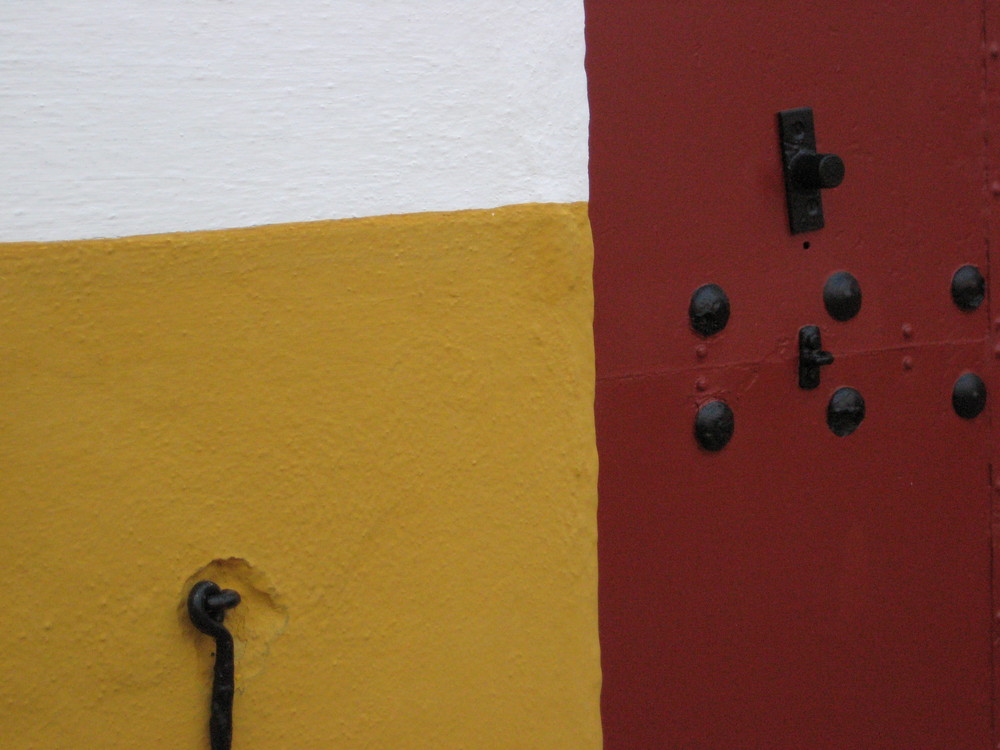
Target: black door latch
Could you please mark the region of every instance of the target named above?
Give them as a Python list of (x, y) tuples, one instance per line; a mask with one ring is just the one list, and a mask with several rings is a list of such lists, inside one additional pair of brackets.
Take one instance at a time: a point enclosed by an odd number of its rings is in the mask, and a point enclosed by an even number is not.
[(790, 231), (794, 234), (820, 229), (824, 226), (821, 189), (834, 188), (841, 184), (845, 173), (844, 162), (838, 155), (817, 152), (812, 108), (804, 107), (778, 112), (778, 118)]
[(799, 387), (803, 389), (816, 389), (820, 384), (820, 367), (834, 363), (834, 356), (829, 352), (822, 350), (821, 334), (818, 326), (809, 325), (801, 328), (799, 332), (799, 365), (798, 369)]
[(223, 624), (226, 610), (237, 606), (241, 600), (239, 593), (233, 590), (222, 589), (215, 583), (207, 580), (196, 583), (192, 588), (188, 597), (188, 612), (192, 622), (198, 630), (213, 637), (216, 642), (216, 653), (213, 680), (210, 718), (209, 722), (211, 750), (230, 750), (232, 738), (232, 709), (235, 686), (234, 673), (234, 647), (232, 635)]

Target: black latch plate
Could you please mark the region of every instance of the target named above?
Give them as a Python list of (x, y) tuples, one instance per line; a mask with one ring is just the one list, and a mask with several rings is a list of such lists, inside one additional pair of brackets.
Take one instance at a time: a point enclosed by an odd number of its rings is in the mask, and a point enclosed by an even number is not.
[(786, 194), (790, 229), (793, 234), (817, 230), (824, 227), (824, 220), (821, 193), (819, 188), (810, 189), (801, 187), (794, 179), (790, 164), (794, 157), (803, 151), (816, 152), (816, 141), (812, 108), (804, 107), (780, 111), (778, 115), (779, 132), (781, 143)]

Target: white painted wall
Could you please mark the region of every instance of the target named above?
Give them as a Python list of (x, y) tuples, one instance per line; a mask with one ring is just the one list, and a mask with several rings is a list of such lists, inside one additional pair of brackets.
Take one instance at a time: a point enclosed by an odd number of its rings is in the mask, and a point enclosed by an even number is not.
[(48, 240), (215, 228), (405, 212), (490, 207), (512, 203), (586, 200), (588, 127), (581, 0), (53, 0), (1, 0), (0, 19), (0, 240)]

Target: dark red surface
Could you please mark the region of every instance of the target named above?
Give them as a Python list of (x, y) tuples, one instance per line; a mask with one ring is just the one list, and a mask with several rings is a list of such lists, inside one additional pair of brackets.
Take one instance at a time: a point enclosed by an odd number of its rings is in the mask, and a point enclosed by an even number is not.
[[(993, 443), (988, 412), (969, 422), (954, 415), (950, 385), (964, 370), (978, 371), (1000, 397), (990, 339), (990, 309), (961, 313), (949, 298), (950, 275), (967, 262), (988, 270), (987, 248), (995, 217), (985, 175), (991, 150), (985, 92), (992, 58), (984, 48), (984, 22), (999, 16), (980, 2), (815, 2), (721, 3), (594, 0), (586, 3), (591, 125), (591, 218), (595, 239), (598, 446), (600, 454), (600, 605), (605, 743), (608, 750), (668, 748), (992, 748), (990, 461)], [(792, 237), (787, 228), (775, 119), (777, 110), (813, 106), (819, 147), (842, 155), (848, 172), (842, 187), (825, 193), (826, 229)], [(686, 311), (692, 291), (710, 281), (726, 288), (733, 313), (726, 331), (705, 341), (689, 329)], [(691, 432), (697, 405), (721, 397), (735, 410), (736, 431), (730, 446), (716, 455), (698, 449)], [(824, 346), (838, 357), (815, 392), (796, 388), (796, 334), (807, 323), (821, 326)], [(822, 307), (822, 282), (837, 269), (853, 272), (865, 293), (861, 314), (849, 322), (834, 322)], [(825, 426), (825, 408), (832, 391), (848, 384), (865, 396), (868, 416), (856, 433), (839, 439)]]
[[(986, 92), (984, 99), (983, 126), (986, 133), (986, 176), (982, 191), (987, 240), (994, 249), (989, 255), (990, 269), (989, 277), (995, 282), (989, 286), (989, 316), (992, 320), (991, 343), (994, 348), (994, 357), (1000, 358), (1000, 290), (996, 289), (996, 280), (1000, 278), (1000, 254), (996, 249), (1000, 231), (1000, 211), (997, 206), (1000, 201), (1000, 2), (989, 0), (985, 5), (984, 61)], [(995, 397), (991, 400), (990, 411), (994, 433), (991, 443), (992, 516), (993, 568), (994, 591), (993, 600), (993, 649), (994, 661), (993, 690), (994, 744), (1000, 743), (1000, 699), (1000, 668), (1000, 601), (998, 601), (996, 581), (1000, 580), (1000, 468), (1000, 442), (996, 438), (995, 433), (1000, 422), (1000, 379), (995, 366), (985, 379)]]

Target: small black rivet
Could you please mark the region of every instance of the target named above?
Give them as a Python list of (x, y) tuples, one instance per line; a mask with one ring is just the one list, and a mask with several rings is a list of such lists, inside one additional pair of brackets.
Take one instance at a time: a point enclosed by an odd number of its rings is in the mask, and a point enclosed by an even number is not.
[(985, 384), (979, 376), (970, 372), (959, 377), (953, 388), (952, 402), (955, 412), (961, 417), (967, 419), (973, 419), (982, 412), (986, 404), (987, 392)]
[(707, 284), (700, 287), (693, 293), (689, 308), (690, 326), (697, 332), (704, 336), (710, 336), (724, 329), (730, 317), (730, 305), (728, 297), (722, 288), (715, 284)]
[(827, 422), (829, 427), (834, 434), (840, 437), (848, 436), (855, 431), (865, 417), (865, 403), (863, 397), (855, 388), (844, 387), (837, 390), (832, 396), (828, 405), (827, 414)]
[(714, 400), (703, 405), (698, 411), (695, 422), (695, 436), (701, 447), (709, 451), (720, 451), (729, 443), (734, 431), (734, 416), (730, 407), (724, 401)]
[(985, 299), (985, 280), (977, 267), (973, 265), (964, 265), (956, 271), (951, 282), (951, 294), (954, 302), (961, 310), (970, 311), (977, 309)]
[(862, 303), (862, 294), (860, 286), (856, 278), (845, 270), (833, 274), (828, 278), (824, 286), (823, 294), (824, 304), (828, 312), (836, 321), (847, 321), (854, 317), (860, 310)]

